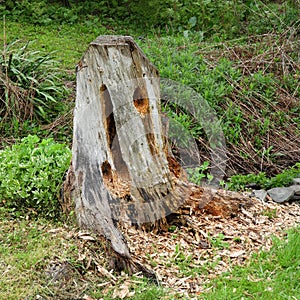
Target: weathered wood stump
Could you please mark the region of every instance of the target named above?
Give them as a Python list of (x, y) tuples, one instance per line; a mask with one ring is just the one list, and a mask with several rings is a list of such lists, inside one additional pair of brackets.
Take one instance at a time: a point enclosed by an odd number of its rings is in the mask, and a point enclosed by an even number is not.
[[(116, 269), (126, 269), (130, 272), (141, 271), (151, 275), (151, 273), (133, 261), (125, 240), (118, 227), (119, 223), (126, 222), (140, 226), (145, 224), (158, 227), (163, 225), (165, 217), (177, 211), (185, 202), (195, 209), (202, 203), (203, 189), (196, 190), (188, 182), (185, 173), (170, 151), (167, 141), (168, 122), (160, 113), (160, 91), (158, 70), (151, 64), (131, 37), (123, 36), (101, 36), (92, 42), (77, 67), (77, 87), (76, 104), (74, 112), (73, 156), (64, 186), (63, 208), (67, 211), (74, 208), (79, 225), (93, 230), (105, 238), (111, 250), (112, 266)], [(207, 193), (205, 203), (214, 198)]]
[(92, 229), (104, 236), (110, 243), (112, 248), (120, 257), (129, 260), (130, 256), (126, 243), (116, 225), (119, 221), (139, 224), (154, 224), (177, 209), (184, 202), (187, 192), (186, 177), (177, 162), (169, 151), (166, 139), (166, 124), (162, 123), (159, 100), (160, 95), (158, 70), (151, 64), (131, 37), (115, 36), (102, 36), (92, 42), (77, 68), (77, 93), (74, 114), (73, 155), (72, 162), (64, 186), (64, 203), (65, 207), (74, 202), (76, 215), (80, 226)]

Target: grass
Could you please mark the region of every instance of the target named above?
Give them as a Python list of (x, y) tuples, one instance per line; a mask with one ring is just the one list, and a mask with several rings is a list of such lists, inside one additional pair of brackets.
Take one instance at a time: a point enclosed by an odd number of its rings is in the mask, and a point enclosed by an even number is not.
[(0, 284), (0, 299), (25, 299), (29, 296), (39, 292), (40, 286), (44, 284), (43, 279), (43, 274), (39, 273), (39, 269), (46, 264), (50, 257), (57, 255), (64, 257), (65, 250), (62, 251), (62, 240), (56, 239), (52, 239), (50, 234), (45, 230), (49, 225), (40, 221), (32, 223), (25, 220), (8, 220), (1, 216), (0, 250), (1, 254), (1, 272), (2, 276)]
[(210, 284), (210, 291), (199, 299), (277, 299), (292, 299), (297, 300), (300, 296), (300, 227), (288, 231), (285, 240), (274, 239), (274, 244), (270, 252), (261, 252), (254, 255), (245, 267), (234, 268), (232, 272), (223, 274)]
[[(46, 26), (36, 25), (32, 25), (27, 23), (20, 25), (20, 23), (12, 21), (6, 20), (6, 35), (8, 43), (12, 41), (19, 40), (26, 42), (31, 41), (30, 46), (32, 50), (42, 50), (46, 52), (55, 52), (55, 58), (61, 62), (61, 71), (66, 76), (65, 72), (68, 70), (73, 73), (71, 75), (74, 80), (75, 74), (75, 67), (84, 53), (88, 46), (97, 36), (107, 34), (118, 34), (131, 35), (137, 38), (139, 34), (131, 29), (123, 29), (119, 27), (115, 30), (110, 28), (103, 27), (100, 23), (89, 27), (83, 23), (70, 25), (66, 24), (55, 24)], [(3, 40), (3, 32), (0, 32), (0, 39)]]
[[(88, 45), (97, 35), (94, 31), (87, 31), (86, 28), (79, 25), (77, 26), (61, 25), (43, 26), (26, 24), (26, 26), (19, 26), (19, 23), (15, 22), (11, 22), (7, 20), (6, 23), (6, 33), (8, 42), (16, 40), (27, 41), (31, 41), (30, 48), (35, 49), (43, 50), (46, 52), (50, 52), (55, 51), (55, 55), (61, 63), (61, 69), (64, 73), (66, 69), (71, 70), (75, 73), (75, 66), (80, 59)], [(99, 35), (104, 33), (103, 29), (98, 31)]]

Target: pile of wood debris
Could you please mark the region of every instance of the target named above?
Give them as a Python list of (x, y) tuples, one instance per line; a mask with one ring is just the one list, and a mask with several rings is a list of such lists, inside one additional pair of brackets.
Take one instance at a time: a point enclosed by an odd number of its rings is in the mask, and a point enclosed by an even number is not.
[[(255, 198), (251, 198), (252, 205), (244, 208), (242, 204), (236, 213), (218, 216), (211, 214), (206, 210), (199, 210), (196, 214), (194, 209), (190, 209), (190, 213), (183, 214), (167, 231), (158, 233), (148, 232), (131, 227), (123, 228), (123, 233), (136, 260), (150, 269), (154, 270), (162, 286), (170, 288), (179, 293), (188, 294), (198, 294), (204, 292), (204, 286), (213, 278), (235, 266), (244, 264), (251, 254), (262, 250), (267, 251), (271, 248), (272, 244), (271, 236), (284, 236), (285, 230), (300, 225), (300, 202), (278, 204), (272, 201), (263, 202)], [(249, 199), (249, 195), (244, 196)]]
[[(211, 280), (224, 272), (230, 271), (233, 266), (246, 264), (251, 255), (262, 250), (267, 251), (272, 247), (272, 236), (283, 237), (287, 229), (295, 227), (300, 225), (300, 201), (296, 202), (279, 204), (268, 199), (263, 202), (246, 194), (218, 191), (212, 197), (216, 200), (208, 202), (200, 209), (198, 200), (203, 201), (204, 194), (192, 193), (191, 201), (184, 206), (177, 214), (170, 216), (168, 226), (159, 232), (138, 229), (133, 226), (123, 226), (122, 231), (127, 241), (134, 260), (138, 263), (155, 272), (159, 284), (171, 290), (188, 298), (198, 295), (210, 289)], [(76, 267), (69, 263), (66, 271), (65, 262), (59, 258), (50, 260), (45, 271), (48, 275), (49, 279), (48, 288), (55, 297), (62, 299), (77, 298), (81, 295), (86, 294), (85, 299), (94, 299), (87, 295), (92, 287), (89, 283), (93, 282), (104, 296), (112, 290), (112, 298), (129, 298), (135, 293), (132, 287), (143, 282), (137, 279), (143, 274), (135, 274), (135, 282), (131, 277), (124, 273), (117, 276), (110, 267), (105, 251), (105, 244), (95, 234), (77, 229), (58, 228), (47, 231), (58, 238), (60, 236), (66, 245), (76, 243), (78, 257), (74, 259), (84, 272), (80, 276)], [(49, 277), (50, 272), (53, 268), (58, 269), (58, 274)], [(59, 280), (54, 280), (59, 273)], [(226, 201), (226, 200), (230, 194), (230, 201)], [(199, 192), (199, 186), (194, 190)]]

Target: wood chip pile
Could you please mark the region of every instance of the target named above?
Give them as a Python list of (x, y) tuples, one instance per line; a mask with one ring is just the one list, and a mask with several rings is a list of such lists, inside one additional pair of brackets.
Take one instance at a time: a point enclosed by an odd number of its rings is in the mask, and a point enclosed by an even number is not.
[[(156, 273), (158, 281), (163, 287), (170, 288), (174, 293), (184, 295), (186, 299), (192, 298), (210, 289), (209, 282), (223, 272), (230, 271), (233, 266), (246, 264), (253, 253), (263, 250), (268, 251), (272, 245), (272, 236), (283, 237), (287, 229), (300, 225), (300, 202), (278, 204), (272, 201), (262, 202), (255, 198), (250, 198), (253, 205), (240, 208), (237, 214), (222, 216), (215, 216), (204, 210), (196, 211), (194, 207), (185, 206), (184, 211), (164, 232), (146, 231), (129, 226), (122, 229), (134, 260), (152, 270)], [(77, 298), (81, 295), (86, 294), (86, 299), (93, 299), (87, 295), (93, 290), (101, 291), (102, 296), (112, 291), (112, 299), (119, 298), (123, 299), (134, 295), (135, 288), (143, 283), (142, 274), (135, 274), (135, 279), (124, 273), (117, 275), (111, 269), (105, 251), (105, 244), (94, 234), (74, 228), (62, 227), (47, 231), (57, 238), (60, 238), (66, 248), (75, 243), (77, 249), (72, 263), (68, 262), (67, 267), (64, 259), (59, 256), (43, 262), (47, 265), (44, 272), (49, 281), (47, 287), (57, 299), (64, 299)], [(243, 195), (239, 194), (242, 203)], [(54, 277), (52, 272), (55, 268)]]
[(234, 216), (223, 217), (204, 214), (194, 214), (186, 215), (184, 224), (171, 225), (168, 231), (157, 234), (135, 229), (131, 227), (124, 229), (124, 234), (135, 259), (156, 272), (159, 282), (164, 286), (184, 294), (194, 294), (203, 293), (204, 285), (221, 273), (229, 271), (232, 266), (244, 264), (251, 254), (263, 250), (268, 251), (272, 245), (271, 236), (283, 236), (285, 230), (300, 225), (300, 202), (280, 204), (273, 202), (262, 202), (253, 197), (253, 205), (246, 209), (241, 208), (240, 212)]

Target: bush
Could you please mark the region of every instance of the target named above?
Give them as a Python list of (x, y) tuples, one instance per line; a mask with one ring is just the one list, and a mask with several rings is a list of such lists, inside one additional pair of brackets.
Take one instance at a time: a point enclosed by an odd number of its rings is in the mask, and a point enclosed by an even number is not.
[(58, 198), (58, 193), (65, 173), (70, 164), (71, 152), (65, 145), (56, 143), (51, 139), (45, 139), (41, 140), (36, 136), (31, 135), (21, 140), (20, 143), (0, 151), (0, 200), (3, 205), (9, 208), (13, 211), (24, 212), (29, 210), (48, 217), (54, 217), (59, 215), (60, 209)]
[(0, 6), (0, 13), (7, 16), (12, 20), (21, 20), (40, 25), (48, 25), (54, 23), (65, 23), (74, 24), (83, 21), (97, 24), (101, 23), (109, 26), (120, 24), (128, 26), (132, 25), (141, 27), (142, 29), (155, 27), (169, 30), (176, 32), (201, 31), (204, 37), (218, 36), (224, 39), (236, 37), (246, 33), (253, 34), (270, 32), (278, 26), (282, 31), (289, 25), (298, 21), (298, 1), (271, 1), (235, 0), (221, 1), (201, 0), (197, 1), (187, 0), (171, 0), (161, 1), (157, 0), (147, 1), (135, 0), (91, 1), (87, 0), (81, 1), (71, 0), (67, 1), (57, 0), (30, 0), (14, 1), (8, 0)]

